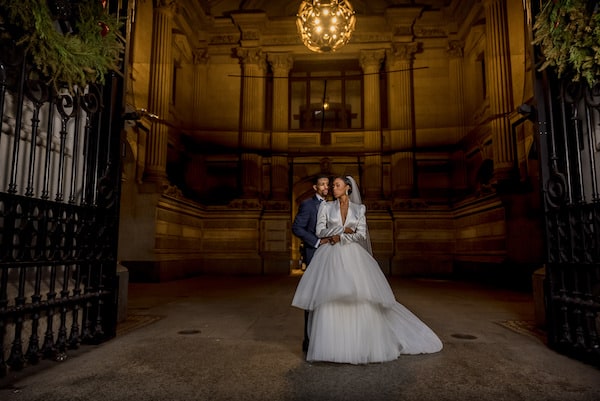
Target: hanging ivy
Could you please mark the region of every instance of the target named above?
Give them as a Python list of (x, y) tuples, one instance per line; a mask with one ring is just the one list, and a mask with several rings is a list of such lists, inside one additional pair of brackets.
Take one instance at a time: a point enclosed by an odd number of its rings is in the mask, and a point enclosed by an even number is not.
[(583, 78), (591, 87), (600, 81), (600, 6), (597, 0), (552, 0), (546, 2), (536, 19), (533, 27), (534, 35), (534, 44), (539, 45), (545, 59), (539, 70), (542, 70), (550, 66), (554, 67), (559, 77), (568, 76), (574, 81), (579, 81)]
[(89, 83), (104, 83), (104, 75), (110, 71), (119, 71), (124, 47), (124, 39), (118, 34), (122, 24), (116, 17), (109, 14), (106, 9), (106, 0), (0, 0), (0, 20), (1, 34), (4, 39), (14, 40), (17, 45), (24, 46), (29, 59), (45, 79), (56, 86), (67, 84), (70, 88), (75, 85), (83, 87)]

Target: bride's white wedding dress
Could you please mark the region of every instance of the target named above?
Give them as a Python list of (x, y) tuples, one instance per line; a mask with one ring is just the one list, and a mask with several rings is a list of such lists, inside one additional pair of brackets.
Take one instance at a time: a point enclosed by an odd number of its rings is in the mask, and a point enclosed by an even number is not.
[[(442, 343), (435, 333), (407, 308), (397, 302), (387, 280), (376, 261), (369, 252), (370, 244), (365, 216), (365, 205), (350, 203), (346, 219), (343, 224), (338, 200), (331, 202), (322, 202), (318, 213), (317, 236), (324, 237), (341, 234), (341, 241), (334, 245), (323, 244), (317, 250), (310, 264), (301, 278), (292, 302), (293, 306), (310, 311), (308, 330), (310, 342), (306, 357), (308, 361), (324, 361), (357, 364), (395, 360), (402, 354), (434, 353), (442, 350)], [(355, 230), (355, 234), (342, 234), (345, 226)]]

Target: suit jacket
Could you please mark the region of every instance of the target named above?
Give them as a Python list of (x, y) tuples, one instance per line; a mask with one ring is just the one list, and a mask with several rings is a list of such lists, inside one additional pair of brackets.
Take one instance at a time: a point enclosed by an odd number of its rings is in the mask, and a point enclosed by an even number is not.
[(315, 232), (317, 220), (317, 215), (321, 201), (315, 194), (312, 198), (306, 200), (301, 203), (297, 214), (292, 225), (292, 230), (293, 234), (300, 238), (304, 244), (305, 254), (305, 264), (309, 264), (316, 250), (315, 244), (319, 241), (319, 237), (316, 236)]

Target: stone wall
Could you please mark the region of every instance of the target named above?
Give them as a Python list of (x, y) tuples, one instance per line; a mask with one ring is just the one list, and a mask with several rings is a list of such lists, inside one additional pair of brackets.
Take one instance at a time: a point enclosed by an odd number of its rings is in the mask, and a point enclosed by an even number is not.
[[(121, 263), (129, 269), (132, 281), (161, 281), (182, 278), (202, 274), (257, 274), (288, 273), (290, 268), (291, 221), (289, 209), (271, 211), (267, 211), (251, 202), (235, 202), (226, 206), (206, 206), (167, 195), (161, 195), (155, 206), (144, 209), (153, 214), (154, 224), (149, 235), (153, 237), (153, 245), (146, 247), (149, 243), (145, 241), (136, 241), (126, 235), (121, 237)], [(121, 220), (135, 226), (137, 220), (142, 228), (148, 218), (138, 214), (134, 216), (123, 216)], [(136, 230), (130, 227), (122, 228), (122, 232), (135, 232)]]
[(455, 226), (450, 209), (428, 207), (425, 203), (415, 203), (403, 210), (394, 210), (394, 252), (391, 273), (406, 276), (447, 276), (451, 274), (453, 269), (453, 257), (456, 245)]

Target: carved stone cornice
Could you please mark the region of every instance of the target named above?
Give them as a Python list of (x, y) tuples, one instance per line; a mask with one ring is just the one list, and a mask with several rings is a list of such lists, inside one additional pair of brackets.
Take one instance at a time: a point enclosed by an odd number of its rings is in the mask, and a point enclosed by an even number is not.
[(212, 45), (217, 45), (234, 44), (238, 43), (240, 39), (240, 35), (238, 34), (224, 33), (221, 33), (217, 34), (213, 34), (209, 35), (209, 44)]
[(367, 211), (389, 211), (390, 209), (390, 201), (382, 200), (372, 200), (366, 199), (368, 200), (362, 200), (365, 205), (367, 209)]
[(273, 35), (273, 34), (266, 35), (262, 35), (261, 40), (261, 44), (265, 46), (282, 46), (303, 45), (303, 44), (298, 34), (294, 32), (294, 34), (288, 34), (290, 33)]
[(237, 12), (231, 14), (231, 18), (240, 31), (241, 36), (240, 39), (240, 44), (243, 46), (247, 46), (251, 47), (260, 45), (261, 36), (268, 21), (268, 18), (265, 12), (255, 13), (257, 12), (249, 13)]
[(409, 6), (407, 7), (390, 7), (385, 10), (385, 17), (388, 23), (392, 28), (393, 35), (392, 40), (394, 42), (406, 42), (414, 40), (414, 34), (413, 27), (416, 20), (421, 14), (423, 10), (423, 6)]
[(293, 56), (289, 53), (267, 53), (267, 60), (273, 69), (275, 75), (282, 76), (287, 76), (293, 65), (294, 60)]
[(262, 204), (264, 208), (265, 211), (287, 211), (291, 210), (290, 202), (289, 201), (277, 200), (270, 200), (266, 201), (263, 201)]
[(195, 58), (194, 53), (188, 42), (187, 37), (183, 34), (174, 32), (172, 35), (173, 43), (173, 48), (178, 50), (179, 54), (185, 58), (183, 59), (189, 60), (193, 62)]
[(260, 200), (250, 198), (252, 199), (234, 199), (226, 206), (231, 209), (254, 210), (262, 210), (263, 208), (262, 204)]
[(392, 204), (392, 210), (411, 209), (426, 209), (430, 207), (426, 201), (422, 199), (412, 199), (395, 199)]
[(355, 44), (360, 43), (385, 43), (391, 41), (391, 36), (389, 33), (371, 32), (365, 32), (367, 33), (359, 32), (355, 32), (352, 36), (351, 43)]
[(420, 45), (416, 42), (410, 42), (408, 43), (396, 43), (392, 44), (392, 48), (389, 50), (389, 54), (393, 59), (409, 61), (414, 59), (414, 55), (420, 50)]
[(256, 64), (261, 65), (265, 64), (265, 55), (260, 47), (251, 48), (241, 47), (237, 47), (236, 50), (236, 55), (244, 65), (251, 64)]
[(447, 33), (443, 26), (414, 26), (413, 31), (415, 37), (420, 38), (442, 38), (447, 37)]
[(363, 71), (368, 72), (369, 70), (373, 70), (378, 71), (381, 65), (381, 64), (385, 57), (385, 49), (380, 49), (378, 50), (365, 50), (361, 51), (359, 58), (359, 62), (361, 67)]
[(165, 195), (178, 199), (186, 199), (181, 190), (175, 185), (171, 185), (169, 184), (164, 188), (163, 193)]
[(332, 164), (333, 160), (330, 158), (326, 157), (321, 159), (319, 161), (321, 173), (326, 174), (331, 174), (332, 170)]
[(194, 64), (199, 65), (207, 65), (209, 61), (210, 58), (208, 54), (208, 49), (203, 47), (201, 48), (197, 48), (193, 51), (194, 63)]
[(155, 10), (163, 12), (172, 14), (176, 14), (178, 12), (179, 6), (178, 1), (176, 0), (154, 0), (154, 8)]
[(448, 42), (447, 51), (449, 57), (454, 58), (462, 58), (464, 55), (464, 49), (465, 45), (464, 41), (456, 40), (451, 40)]

